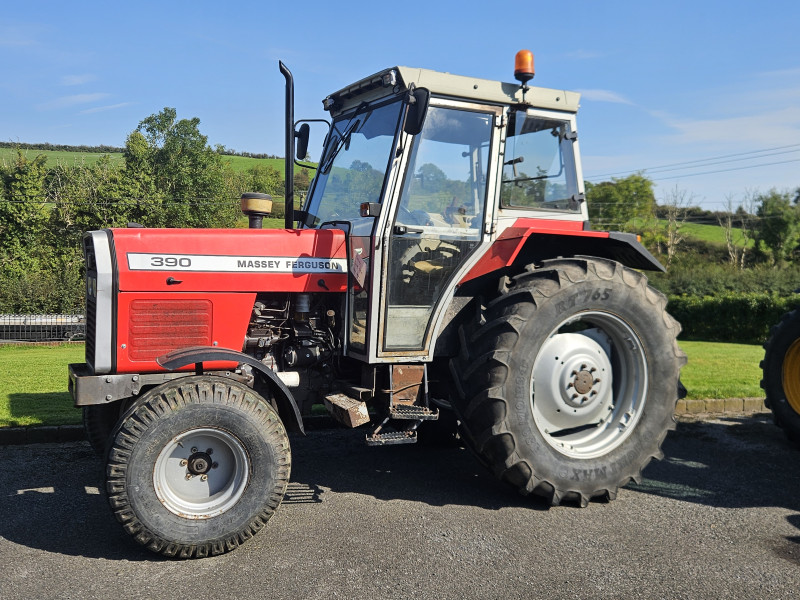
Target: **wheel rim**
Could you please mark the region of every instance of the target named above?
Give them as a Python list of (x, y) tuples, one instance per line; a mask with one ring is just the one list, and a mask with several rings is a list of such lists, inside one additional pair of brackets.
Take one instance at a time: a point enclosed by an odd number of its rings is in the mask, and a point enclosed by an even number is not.
[(569, 457), (586, 459), (604, 455), (621, 445), (635, 429), (644, 409), (648, 389), (647, 358), (639, 337), (628, 324), (616, 315), (603, 312), (586, 312), (564, 321), (555, 328), (542, 346), (534, 363), (531, 381), (531, 400), (534, 422), (548, 444)]
[(154, 473), (154, 483), (156, 494), (163, 505), (171, 512), (179, 516), (192, 519), (207, 519), (223, 513), (235, 505), (248, 485), (250, 475), (250, 462), (243, 444), (234, 436), (223, 430), (211, 428), (189, 430), (175, 437), (163, 448), (155, 462)]
[(782, 366), (782, 384), (787, 401), (795, 412), (800, 414), (800, 339), (793, 342), (785, 354)]

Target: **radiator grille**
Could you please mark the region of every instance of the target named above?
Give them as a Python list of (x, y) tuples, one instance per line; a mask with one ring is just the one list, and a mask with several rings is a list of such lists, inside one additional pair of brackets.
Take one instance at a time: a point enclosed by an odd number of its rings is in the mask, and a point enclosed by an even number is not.
[(176, 349), (194, 346), (210, 346), (212, 342), (212, 303), (208, 300), (177, 300), (133, 300), (130, 305), (128, 329), (129, 337), (129, 358), (133, 361), (148, 361)]
[(85, 344), (85, 361), (93, 371), (95, 362), (96, 342), (97, 300), (96, 295), (97, 270), (93, 241), (89, 235), (84, 238), (84, 255), (87, 269), (86, 278), (86, 321)]

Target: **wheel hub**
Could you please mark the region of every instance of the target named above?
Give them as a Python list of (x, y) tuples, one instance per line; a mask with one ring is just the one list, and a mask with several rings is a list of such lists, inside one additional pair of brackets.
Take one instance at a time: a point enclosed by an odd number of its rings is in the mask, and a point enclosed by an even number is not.
[(213, 463), (208, 453), (204, 452), (196, 452), (190, 456), (187, 463), (187, 467), (190, 473), (194, 475), (199, 475), (206, 474), (211, 468)]
[(578, 394), (585, 395), (590, 392), (594, 383), (594, 378), (592, 374), (597, 369), (591, 368), (592, 372), (585, 370), (575, 373), (573, 373), (574, 377), (574, 387)]
[(609, 411), (612, 400), (610, 384), (612, 368), (606, 350), (596, 341), (582, 332), (553, 335), (542, 347), (534, 372), (534, 391), (536, 411), (548, 424), (547, 429), (551, 431), (570, 428), (601, 420)]

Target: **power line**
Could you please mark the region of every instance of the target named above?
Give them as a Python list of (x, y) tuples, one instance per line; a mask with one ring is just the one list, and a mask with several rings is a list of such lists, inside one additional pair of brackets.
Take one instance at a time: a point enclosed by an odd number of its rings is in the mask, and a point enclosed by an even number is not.
[(792, 159), (790, 160), (752, 165), (747, 165), (723, 169), (694, 173), (685, 173), (685, 174), (651, 179), (651, 181), (660, 181), (672, 179), (680, 179), (685, 177), (689, 177), (735, 171), (746, 169), (757, 168), (791, 163), (800, 162), (800, 159)]
[(596, 179), (640, 172), (647, 172), (676, 170), (676, 168), (700, 168), (717, 164), (723, 164), (727, 162), (736, 162), (744, 160), (754, 160), (780, 154), (797, 152), (800, 151), (800, 144), (786, 145), (751, 151), (716, 156), (703, 159), (697, 159), (672, 163), (650, 167), (614, 172), (591, 176), (586, 179)]

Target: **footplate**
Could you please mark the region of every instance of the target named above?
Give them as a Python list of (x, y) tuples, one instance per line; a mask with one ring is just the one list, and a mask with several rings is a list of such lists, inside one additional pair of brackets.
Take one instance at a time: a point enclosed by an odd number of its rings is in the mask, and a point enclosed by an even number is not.
[(409, 444), (416, 443), (417, 439), (417, 434), (415, 430), (410, 430), (410, 431), (375, 433), (366, 436), (366, 444), (369, 446), (380, 446), (398, 444)]
[(391, 407), (390, 416), (392, 419), (407, 420), (437, 420), (439, 415), (438, 409), (431, 409), (423, 406), (413, 405), (405, 405), (399, 404)]

